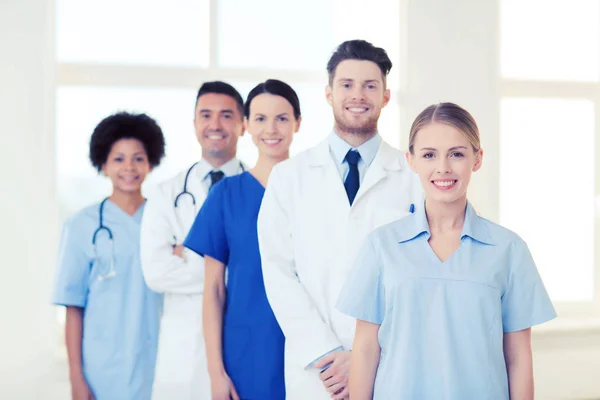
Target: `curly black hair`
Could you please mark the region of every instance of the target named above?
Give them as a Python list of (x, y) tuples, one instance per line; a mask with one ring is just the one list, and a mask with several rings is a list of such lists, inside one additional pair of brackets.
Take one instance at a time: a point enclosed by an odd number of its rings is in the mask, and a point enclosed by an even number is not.
[(108, 157), (114, 143), (124, 138), (139, 140), (143, 145), (147, 154), (149, 163), (152, 168), (158, 166), (165, 153), (165, 140), (161, 129), (155, 120), (145, 114), (132, 114), (125, 112), (120, 112), (104, 118), (95, 128), (90, 139), (90, 148), (89, 157), (93, 166), (100, 172)]

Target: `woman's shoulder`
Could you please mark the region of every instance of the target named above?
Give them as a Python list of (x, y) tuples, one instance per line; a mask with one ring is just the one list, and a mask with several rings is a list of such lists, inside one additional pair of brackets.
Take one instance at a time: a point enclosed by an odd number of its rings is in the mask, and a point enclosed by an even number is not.
[(391, 242), (395, 243), (407, 241), (417, 236), (418, 232), (417, 221), (416, 222), (417, 216), (413, 213), (409, 213), (406, 215), (381, 226), (372, 231), (367, 237), (374, 243), (382, 245)]
[(230, 176), (224, 178), (210, 190), (211, 194), (214, 191), (221, 196), (232, 194), (238, 195), (245, 195), (252, 192), (252, 189), (257, 185), (261, 185), (250, 172), (246, 171), (241, 174)]
[(222, 179), (211, 188), (205, 201), (203, 208), (209, 208), (213, 210), (223, 208), (228, 209), (231, 207), (235, 207), (239, 202), (242, 197), (246, 196), (245, 181), (247, 172), (237, 175), (226, 177)]
[(251, 174), (247, 171), (242, 172), (242, 173), (235, 175), (224, 177), (220, 183), (224, 184), (224, 185), (230, 189), (233, 185), (234, 186), (242, 184), (247, 178)]
[(478, 216), (479, 222), (485, 229), (488, 233), (494, 245), (502, 247), (511, 246), (526, 246), (526, 243), (520, 235), (514, 231), (498, 223), (492, 221), (482, 216)]
[(65, 219), (62, 225), (63, 239), (72, 242), (78, 243), (83, 246), (87, 243), (87, 239), (91, 244), (93, 232), (99, 227), (99, 212), (100, 202), (96, 202), (80, 209)]
[(223, 178), (217, 183), (209, 189), (209, 197), (217, 198), (221, 198), (228, 195), (228, 193), (233, 192), (238, 190), (243, 181), (243, 175), (248, 174), (245, 172), (240, 174), (231, 176), (227, 176)]
[(99, 217), (99, 212), (101, 201), (97, 201), (82, 208), (77, 211), (71, 215), (66, 219), (65, 223), (71, 225), (75, 225), (84, 223), (88, 222), (92, 220), (97, 220)]

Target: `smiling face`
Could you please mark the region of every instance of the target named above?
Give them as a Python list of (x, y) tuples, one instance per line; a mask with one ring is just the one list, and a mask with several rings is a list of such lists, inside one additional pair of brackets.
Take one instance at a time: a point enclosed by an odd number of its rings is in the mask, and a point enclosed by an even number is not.
[(243, 126), (242, 115), (234, 98), (228, 95), (213, 93), (208, 93), (199, 97), (196, 106), (194, 124), (196, 134), (204, 155), (226, 162), (235, 156), (237, 147), (238, 138), (242, 135), (244, 130)]
[(473, 146), (466, 134), (451, 125), (436, 122), (432, 122), (421, 127), (415, 134), (411, 153), (407, 153), (408, 160), (412, 170), (418, 174), (428, 201), (447, 203), (452, 203), (465, 200), (469, 183), (473, 172), (477, 171), (481, 167), (483, 154), (482, 149), (474, 150)]
[(250, 114), (246, 121), (247, 129), (259, 151), (260, 156), (265, 156), (276, 159), (284, 159), (289, 157), (289, 150), (295, 133), (299, 130), (300, 124), (300, 118), (296, 120), (293, 107), (284, 97), (267, 93), (263, 93), (253, 98), (250, 104)]
[(133, 193), (141, 191), (141, 186), (146, 176), (151, 170), (146, 151), (143, 144), (139, 140), (133, 139), (120, 139), (113, 144), (106, 161), (102, 166), (102, 170), (111, 180), (113, 187), (113, 191), (118, 191), (124, 193)]
[(377, 129), (377, 124), (382, 108), (386, 106), (390, 98), (390, 91), (385, 88), (385, 83), (381, 70), (375, 62), (361, 60), (344, 60), (337, 66), (331, 85), (326, 87), (326, 97), (333, 109), (336, 129), (339, 133), (358, 134), (374, 134)]

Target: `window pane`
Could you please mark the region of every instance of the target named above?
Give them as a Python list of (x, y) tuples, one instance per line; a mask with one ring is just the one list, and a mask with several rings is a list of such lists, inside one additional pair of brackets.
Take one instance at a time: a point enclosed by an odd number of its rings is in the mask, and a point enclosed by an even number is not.
[(332, 50), (333, 40), (333, 32), (331, 24), (331, 16), (333, 12), (332, 0), (306, 0), (301, 3), (293, 3), (277, 0), (219, 0), (218, 5), (218, 64), (223, 67), (240, 68), (258, 68), (304, 70), (325, 70), (327, 59)]
[(209, 34), (209, 23), (208, 0), (174, 0), (169, 2), (158, 0), (106, 0), (102, 1), (80, 0), (56, 0), (56, 23), (57, 55), (58, 61), (64, 62), (105, 63), (172, 66), (195, 66), (202, 67), (208, 65)]
[[(398, 101), (391, 100), (386, 107), (382, 110), (378, 125), (378, 130), (383, 139), (388, 143), (395, 148), (403, 150), (407, 149), (407, 143), (401, 143), (402, 138), (400, 125), (401, 121), (400, 117), (401, 111), (400, 107), (397, 102)], [(396, 98), (397, 94), (392, 92), (392, 99)]]
[(540, 80), (598, 81), (600, 65), (600, 2), (593, 0), (549, 1), (544, 0), (501, 0), (501, 69), (503, 77)]
[(510, 99), (503, 99), (501, 104), (500, 217), (502, 224), (515, 231), (528, 243), (551, 297), (556, 301), (590, 301), (594, 295), (594, 191), (595, 149), (594, 136), (595, 124), (593, 103), (582, 100), (537, 99)]
[[(385, 48), (394, 62), (399, 59), (400, 28), (398, 22), (400, 9), (399, 2), (383, 0), (374, 0), (369, 2), (369, 9), (377, 10), (377, 17), (365, 18), (365, 4), (363, 0), (306, 0), (291, 7), (289, 2), (274, 0), (220, 0), (218, 4), (218, 50), (218, 66), (233, 68), (256, 68), (325, 71), (328, 60), (336, 45), (346, 40), (361, 38), (373, 42), (376, 46)], [(394, 77), (389, 84), (395, 89), (398, 79)], [(240, 37), (240, 30), (231, 27), (244, 27)], [(401, 68), (397, 64), (394, 73)]]
[(165, 134), (166, 144), (166, 156), (159, 167), (148, 176), (145, 186), (154, 184), (170, 177), (200, 158), (200, 148), (197, 142), (193, 126), (194, 105), (196, 92), (192, 90), (141, 88), (60, 87), (57, 92), (57, 144), (57, 177), (59, 202), (64, 216), (109, 194), (110, 190), (110, 182), (96, 172), (90, 164), (88, 157), (90, 136), (97, 123), (109, 114), (119, 111), (144, 112), (156, 119)]
[(326, 138), (332, 132), (333, 126), (333, 112), (326, 100), (325, 94), (324, 85), (320, 84), (294, 84), (293, 87), (297, 92), (301, 102), (302, 118), (303, 116), (300, 130), (297, 134), (292, 145), (291, 154), (294, 155), (306, 149), (316, 145)]
[[(400, 42), (404, 33), (401, 29), (401, 16), (400, 1), (378, 0), (369, 0), (368, 5), (368, 10), (377, 10), (376, 16), (369, 16), (369, 11), (365, 9), (365, 0), (335, 0), (335, 8), (332, 18), (334, 30), (334, 40), (333, 47), (344, 41), (360, 38), (368, 41), (377, 46), (385, 49), (393, 63), (393, 67), (388, 78), (387, 85), (393, 91), (399, 90), (399, 83), (400, 71), (406, 68), (404, 61), (400, 55)], [(328, 57), (321, 63), (326, 64)]]

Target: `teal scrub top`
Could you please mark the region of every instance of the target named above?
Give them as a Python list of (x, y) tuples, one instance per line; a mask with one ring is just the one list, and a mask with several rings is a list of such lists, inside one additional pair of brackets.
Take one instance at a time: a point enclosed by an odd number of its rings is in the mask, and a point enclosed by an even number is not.
[[(140, 226), (144, 205), (140, 207), (134, 215), (130, 216), (108, 199), (104, 204), (103, 222), (113, 233), (114, 258), (107, 232), (103, 230), (98, 233), (96, 241), (97, 254), (92, 246), (92, 238), (99, 225), (99, 204), (87, 207), (69, 219), (64, 225), (60, 247), (56, 279), (52, 301), (58, 305), (79, 307), (83, 309), (82, 360), (84, 376), (97, 400), (146, 400), (151, 398), (158, 339), (159, 320), (162, 304), (162, 296), (152, 291), (146, 286), (142, 273), (140, 259)], [(113, 257), (115, 276), (102, 279), (110, 270)]]

